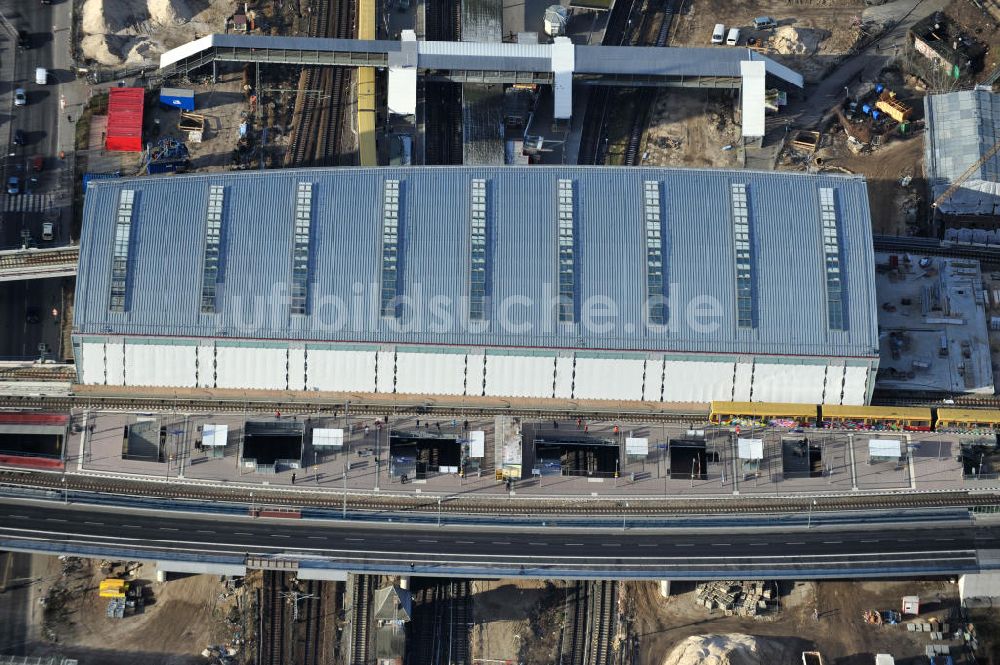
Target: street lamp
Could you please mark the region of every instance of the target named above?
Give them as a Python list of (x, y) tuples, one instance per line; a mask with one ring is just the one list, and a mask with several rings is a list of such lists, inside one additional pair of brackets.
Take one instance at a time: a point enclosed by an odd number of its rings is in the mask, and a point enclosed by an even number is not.
[(814, 499), (810, 505), (809, 508), (807, 524), (807, 529), (811, 528), (811, 516), (813, 508), (817, 505), (817, 501)]
[(627, 527), (626, 521), (627, 519), (627, 514), (629, 507), (629, 503), (626, 501), (624, 505), (625, 509), (623, 512), (623, 531), (626, 531)]

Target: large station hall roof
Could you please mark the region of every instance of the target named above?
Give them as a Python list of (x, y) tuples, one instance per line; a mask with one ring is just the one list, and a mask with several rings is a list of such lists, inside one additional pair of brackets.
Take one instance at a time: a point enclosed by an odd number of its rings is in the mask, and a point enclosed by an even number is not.
[(307, 169), (92, 181), (86, 197), (74, 321), (76, 334), (509, 347), (863, 357), (878, 357), (872, 240), (866, 185), (860, 177), (721, 170), (534, 166)]

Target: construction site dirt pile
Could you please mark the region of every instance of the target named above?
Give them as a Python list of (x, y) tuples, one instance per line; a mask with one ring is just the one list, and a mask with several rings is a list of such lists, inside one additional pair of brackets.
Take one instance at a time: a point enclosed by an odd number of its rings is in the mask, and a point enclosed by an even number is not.
[(798, 28), (791, 26), (782, 26), (776, 30), (771, 44), (777, 53), (785, 55), (813, 55), (819, 48), (821, 43), (831, 35), (829, 31), (820, 29)]
[(126, 62), (132, 64), (153, 63), (158, 54), (208, 33), (216, 31), (221, 23), (233, 10), (233, 3), (228, 0), (199, 0), (195, 3), (188, 0), (83, 0), (79, 18), (81, 56), (89, 61), (108, 66), (119, 65)]
[(743, 634), (697, 635), (688, 637), (674, 648), (664, 661), (662, 665), (794, 665), (796, 655), (789, 648), (777, 641)]

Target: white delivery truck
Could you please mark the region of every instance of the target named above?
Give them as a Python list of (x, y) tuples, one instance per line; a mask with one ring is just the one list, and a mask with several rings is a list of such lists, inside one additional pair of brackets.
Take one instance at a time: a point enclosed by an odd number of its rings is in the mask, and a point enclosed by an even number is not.
[(43, 85), (47, 84), (48, 75), (46, 68), (38, 67), (35, 72), (35, 83), (39, 85)]

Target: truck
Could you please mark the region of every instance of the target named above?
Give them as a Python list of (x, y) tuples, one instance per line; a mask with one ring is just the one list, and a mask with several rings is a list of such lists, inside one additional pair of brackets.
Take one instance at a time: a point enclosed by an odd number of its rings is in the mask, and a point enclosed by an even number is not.
[(37, 67), (35, 71), (35, 83), (39, 85), (46, 85), (48, 80), (48, 76), (47, 69), (43, 67)]

